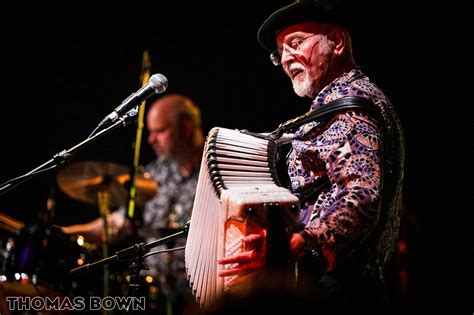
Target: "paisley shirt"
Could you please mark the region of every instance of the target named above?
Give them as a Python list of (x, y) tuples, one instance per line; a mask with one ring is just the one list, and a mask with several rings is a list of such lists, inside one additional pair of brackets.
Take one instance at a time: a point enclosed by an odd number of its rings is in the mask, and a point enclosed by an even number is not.
[[(158, 192), (155, 197), (146, 203), (143, 210), (143, 226), (139, 234), (145, 234), (145, 241), (148, 243), (172, 233), (173, 229), (177, 229), (181, 228), (190, 220), (198, 178), (199, 169), (197, 166), (189, 177), (183, 177), (179, 171), (177, 163), (162, 158), (158, 158), (146, 166), (145, 170), (150, 173), (152, 177), (158, 184)], [(146, 263), (152, 268), (147, 273), (158, 277), (161, 283), (166, 283), (169, 276), (182, 281), (187, 281), (184, 274), (184, 250), (179, 250), (174, 252), (164, 253), (151, 256), (146, 259)], [(186, 238), (181, 238), (168, 245), (168, 247), (173, 247), (184, 246), (186, 242)], [(154, 251), (165, 249), (167, 245), (161, 245), (150, 249)]]
[[(399, 221), (398, 207), (400, 199), (403, 158), (403, 143), (399, 121), (388, 99), (375, 84), (357, 67), (339, 77), (321, 91), (311, 105), (312, 110), (345, 96), (358, 96), (368, 99), (380, 108), (384, 122), (379, 122), (365, 113), (356, 111), (339, 112), (323, 122), (311, 122), (302, 126), (296, 131), (292, 143), (292, 149), (288, 157), (288, 171), (291, 181), (291, 189), (297, 195), (309, 188), (326, 184), (321, 191), (303, 202), (300, 219), (305, 231), (310, 236), (307, 245), (312, 253), (322, 255), (328, 271), (334, 270), (337, 261), (355, 252), (364, 252), (364, 257), (370, 257), (365, 263), (381, 265), (387, 260), (393, 250), (398, 233)], [(385, 142), (382, 124), (390, 130), (396, 130), (398, 139), (397, 158), (397, 169), (394, 176), (394, 183), (384, 183), (382, 175), (393, 170), (384, 170), (383, 146)], [(382, 202), (382, 189), (389, 184), (396, 187), (392, 196)]]

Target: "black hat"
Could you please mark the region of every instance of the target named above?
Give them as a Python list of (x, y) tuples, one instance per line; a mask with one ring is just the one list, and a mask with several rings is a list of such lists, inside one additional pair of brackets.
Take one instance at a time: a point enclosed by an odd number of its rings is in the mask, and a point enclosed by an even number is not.
[(258, 40), (263, 47), (270, 51), (274, 51), (276, 47), (275, 37), (278, 31), (286, 27), (303, 22), (327, 22), (347, 27), (348, 25), (345, 10), (341, 2), (337, 1), (323, 0), (297, 0), (297, 1), (289, 5), (283, 7), (271, 14), (263, 23), (259, 29), (257, 35)]

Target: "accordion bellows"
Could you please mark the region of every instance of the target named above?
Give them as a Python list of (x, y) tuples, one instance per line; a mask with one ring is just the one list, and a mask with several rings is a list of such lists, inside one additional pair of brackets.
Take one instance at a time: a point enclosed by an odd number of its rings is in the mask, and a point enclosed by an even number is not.
[(216, 127), (209, 132), (204, 149), (185, 252), (186, 272), (194, 295), (202, 307), (207, 308), (223, 293), (229, 289), (229, 284), (237, 276), (219, 277), (218, 273), (223, 267), (216, 262), (218, 258), (235, 254), (245, 249), (242, 240), (244, 236), (268, 228), (269, 214), (277, 206), (281, 213), (282, 219), (288, 230), (293, 229), (296, 225), (299, 208), (299, 200), (287, 189), (280, 186), (275, 165), (275, 161), (277, 146), (275, 142), (264, 137), (259, 137), (239, 131)]

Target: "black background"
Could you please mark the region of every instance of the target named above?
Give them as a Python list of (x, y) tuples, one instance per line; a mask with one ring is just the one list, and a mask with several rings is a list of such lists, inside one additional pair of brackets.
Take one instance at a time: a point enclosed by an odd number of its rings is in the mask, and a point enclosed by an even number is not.
[[(1, 156), (0, 177), (1, 182), (24, 173), (41, 164), (63, 149), (69, 148), (86, 138), (102, 118), (141, 86), (140, 73), (143, 52), (146, 48), (151, 54), (152, 73), (162, 73), (168, 78), (169, 86), (165, 93), (183, 93), (193, 99), (201, 109), (205, 133), (214, 126), (245, 129), (258, 132), (273, 130), (281, 122), (308, 111), (310, 101), (294, 95), (289, 81), (280, 68), (274, 67), (256, 39), (256, 31), (264, 19), (273, 11), (289, 1), (263, 1), (258, 3), (233, 2), (216, 4), (194, 3), (195, 7), (180, 3), (124, 8), (120, 15), (113, 10), (100, 10), (96, 8), (54, 8), (62, 13), (43, 13), (49, 8), (31, 8), (28, 14), (19, 9), (11, 13), (18, 17), (14, 22), (1, 22), (2, 62)], [(399, 112), (406, 136), (406, 168), (404, 192), (405, 212), (402, 229), (409, 242), (409, 253), (406, 259), (410, 273), (410, 301), (419, 300), (419, 290), (438, 295), (441, 284), (433, 286), (428, 284), (439, 263), (434, 252), (438, 247), (432, 241), (448, 205), (447, 201), (433, 197), (434, 189), (446, 179), (439, 169), (452, 121), (439, 110), (450, 100), (449, 88), (445, 84), (456, 45), (466, 40), (457, 30), (467, 28), (467, 21), (461, 18), (462, 9), (457, 7), (453, 16), (448, 8), (425, 3), (413, 4), (394, 2), (374, 5), (365, 3), (354, 5), (358, 23), (353, 34), (354, 53), (357, 61), (367, 75), (382, 88)], [(25, 222), (34, 222), (55, 180), (55, 171), (36, 177), (0, 197), (0, 211)], [(101, 160), (129, 164), (132, 157), (132, 141), (135, 137), (136, 125), (115, 131), (78, 152), (73, 160)], [(63, 225), (87, 221), (98, 216), (98, 210), (72, 200), (56, 189), (57, 205), (54, 222)], [(154, 157), (147, 145), (145, 132), (141, 160), (143, 165)]]

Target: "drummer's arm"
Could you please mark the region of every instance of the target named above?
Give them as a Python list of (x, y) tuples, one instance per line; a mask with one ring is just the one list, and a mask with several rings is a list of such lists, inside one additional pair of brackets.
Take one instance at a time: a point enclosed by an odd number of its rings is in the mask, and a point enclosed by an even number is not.
[[(61, 228), (62, 232), (68, 235), (82, 235), (85, 239), (86, 242), (95, 244), (100, 243), (105, 239), (103, 219), (100, 217), (92, 221), (86, 223), (67, 226)], [(130, 223), (124, 216), (123, 211), (116, 211), (108, 214), (108, 224), (109, 228), (110, 238), (113, 241), (123, 237), (127, 235), (131, 232), (131, 227)]]
[(80, 235), (84, 237), (87, 242), (92, 243), (101, 243), (104, 238), (104, 227), (103, 220), (101, 217), (89, 222), (81, 224), (77, 224), (68, 226), (60, 227), (62, 232), (68, 235), (74, 235), (72, 236)]

